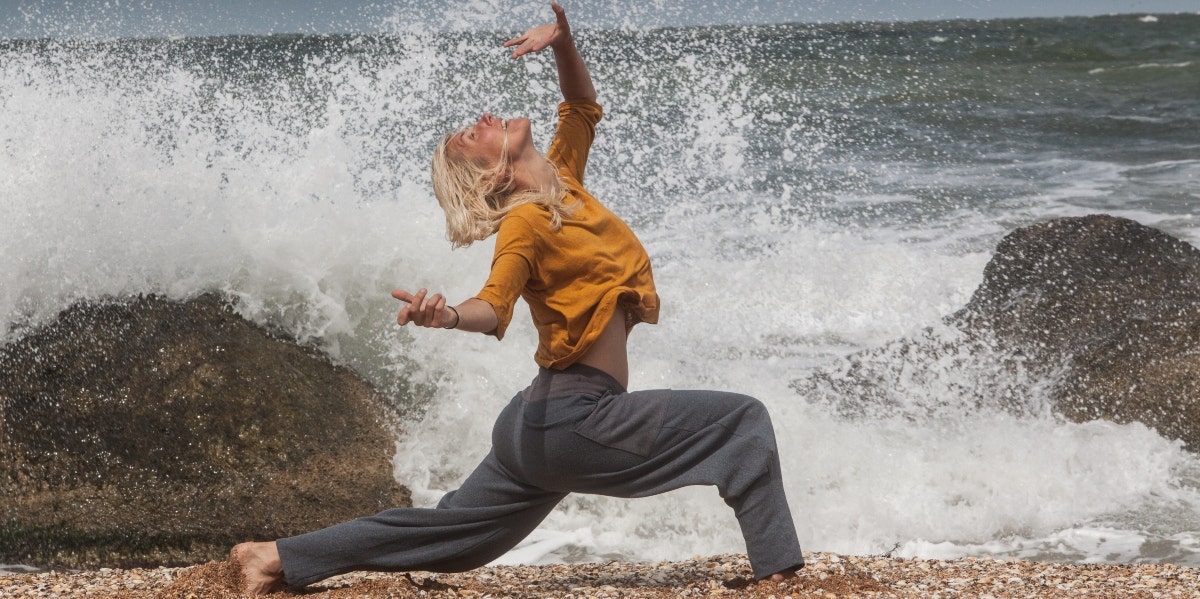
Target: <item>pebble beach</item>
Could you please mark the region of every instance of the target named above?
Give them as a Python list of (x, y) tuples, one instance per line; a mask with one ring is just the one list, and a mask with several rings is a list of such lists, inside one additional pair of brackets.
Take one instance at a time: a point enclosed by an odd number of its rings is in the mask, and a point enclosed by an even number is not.
[[(805, 556), (809, 563), (794, 580), (754, 583), (745, 555), (723, 555), (660, 563), (601, 563), (490, 567), (459, 574), (403, 573), (353, 573), (332, 578), (297, 593), (282, 591), (272, 595), (338, 599), (447, 598), (604, 598), (749, 597), (766, 599), (919, 598), (1044, 598), (1070, 597), (1138, 599), (1200, 597), (1200, 576), (1197, 569), (1169, 564), (1078, 564), (1007, 561), (971, 557), (946, 561), (812, 553)], [(15, 574), (0, 577), (0, 598), (241, 599), (237, 570), (228, 562), (211, 562), (186, 568), (112, 569)]]

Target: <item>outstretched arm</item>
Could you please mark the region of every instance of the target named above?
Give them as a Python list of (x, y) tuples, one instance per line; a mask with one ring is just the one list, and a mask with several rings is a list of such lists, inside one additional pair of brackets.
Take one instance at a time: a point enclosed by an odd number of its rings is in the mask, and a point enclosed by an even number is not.
[(590, 74), (577, 49), (563, 8), (554, 1), (551, 5), (556, 17), (555, 22), (534, 27), (521, 36), (505, 41), (504, 48), (516, 46), (511, 58), (516, 59), (526, 54), (540, 51), (548, 47), (553, 48), (560, 87), (564, 100), (584, 99), (595, 101), (597, 96)]
[(473, 332), (490, 332), (496, 329), (498, 322), (494, 309), (486, 302), (475, 298), (469, 299), (453, 308), (447, 306), (445, 297), (440, 294), (428, 295), (427, 289), (420, 289), (415, 295), (405, 290), (398, 289), (391, 292), (393, 297), (405, 303), (398, 314), (397, 321), (399, 325), (403, 326), (409, 323), (422, 327), (455, 329)]

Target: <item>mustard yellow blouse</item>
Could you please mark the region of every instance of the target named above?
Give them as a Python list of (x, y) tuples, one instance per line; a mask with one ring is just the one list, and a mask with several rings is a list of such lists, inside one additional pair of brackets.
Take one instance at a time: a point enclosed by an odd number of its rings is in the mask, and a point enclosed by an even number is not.
[(657, 323), (659, 306), (648, 255), (630, 227), (582, 187), (583, 174), (596, 126), (604, 114), (598, 104), (584, 99), (560, 103), (558, 129), (546, 155), (557, 167), (567, 191), (566, 202), (577, 209), (556, 232), (550, 229), (550, 213), (536, 204), (519, 205), (506, 216), (499, 227), (490, 276), (477, 297), (493, 306), (500, 324), (492, 334), (501, 339), (510, 322), (517, 297), (525, 299), (540, 337), (534, 361), (546, 368), (563, 369), (575, 363), (590, 349), (619, 305), (628, 313), (627, 330), (638, 322)]

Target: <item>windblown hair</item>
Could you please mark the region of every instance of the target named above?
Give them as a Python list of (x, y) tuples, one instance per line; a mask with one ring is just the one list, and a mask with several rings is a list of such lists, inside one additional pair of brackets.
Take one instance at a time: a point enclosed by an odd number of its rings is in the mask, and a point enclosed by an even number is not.
[(489, 169), (480, 166), (464, 156), (449, 150), (448, 143), (455, 133), (448, 133), (440, 139), (435, 149), (432, 162), (431, 175), (434, 192), (446, 218), (446, 234), (453, 247), (465, 247), (476, 241), (483, 240), (496, 232), (505, 216), (514, 208), (522, 204), (533, 203), (545, 207), (550, 213), (552, 230), (560, 230), (563, 219), (574, 213), (574, 207), (565, 203), (566, 189), (557, 175), (551, 189), (514, 191), (511, 173), (511, 163), (505, 138), (500, 160), (495, 167)]

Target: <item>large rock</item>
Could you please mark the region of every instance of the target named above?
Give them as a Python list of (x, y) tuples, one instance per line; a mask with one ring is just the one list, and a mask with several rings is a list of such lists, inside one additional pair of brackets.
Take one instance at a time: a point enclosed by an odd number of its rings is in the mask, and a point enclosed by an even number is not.
[(1127, 219), (1098, 215), (1076, 218), (1063, 218), (1016, 230), (1002, 240), (984, 272), (984, 281), (958, 318), (967, 329), (989, 331), (1002, 349), (1061, 373), (1052, 393), (1058, 410), (1073, 420), (1105, 419), (1120, 422), (1140, 421), (1169, 438), (1182, 439), (1189, 450), (1200, 451), (1200, 250), (1162, 232)]
[(1200, 452), (1200, 250), (1162, 232), (1126, 219), (1098, 215), (1058, 219), (1015, 230), (1001, 241), (984, 272), (984, 280), (966, 307), (936, 326), (909, 337), (854, 354), (792, 382), (793, 389), (811, 401), (826, 403), (844, 417), (935, 418), (985, 407), (1037, 414), (1048, 408), (1076, 421), (1102, 419), (1122, 423), (1138, 421), (1173, 439), (1181, 439), (1190, 451)]
[(235, 315), (217, 297), (205, 296), (182, 304), (152, 297), (76, 305), (62, 313), (56, 321), (0, 349), (0, 563), (83, 566), (127, 566), (192, 563), (224, 556), (233, 542), (292, 535), (390, 507), (410, 505), (407, 492), (394, 481), (391, 460), (394, 447), (393, 421), (373, 388), (347, 369), (336, 366), (318, 352), (277, 337)]

